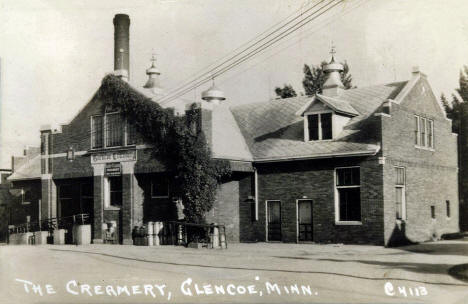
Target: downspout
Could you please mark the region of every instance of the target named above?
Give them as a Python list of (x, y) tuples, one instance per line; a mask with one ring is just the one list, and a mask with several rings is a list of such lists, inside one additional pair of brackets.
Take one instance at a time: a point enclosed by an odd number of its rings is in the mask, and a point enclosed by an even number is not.
[(258, 169), (254, 168), (254, 179), (255, 197), (255, 221), (258, 221), (258, 175), (257, 170)]

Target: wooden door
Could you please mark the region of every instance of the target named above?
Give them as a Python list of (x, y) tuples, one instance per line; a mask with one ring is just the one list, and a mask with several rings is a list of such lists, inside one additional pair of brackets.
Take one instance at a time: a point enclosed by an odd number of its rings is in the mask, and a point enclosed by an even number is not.
[(313, 206), (311, 200), (299, 200), (298, 203), (298, 241), (313, 241), (313, 214), (312, 210)]

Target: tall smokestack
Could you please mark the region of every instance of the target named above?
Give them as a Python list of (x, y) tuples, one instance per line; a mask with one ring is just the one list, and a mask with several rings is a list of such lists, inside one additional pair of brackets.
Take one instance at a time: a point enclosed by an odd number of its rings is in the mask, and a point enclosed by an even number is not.
[(129, 80), (129, 33), (130, 19), (128, 15), (124, 14), (116, 14), (113, 20), (114, 28), (114, 68), (115, 74), (125, 80)]

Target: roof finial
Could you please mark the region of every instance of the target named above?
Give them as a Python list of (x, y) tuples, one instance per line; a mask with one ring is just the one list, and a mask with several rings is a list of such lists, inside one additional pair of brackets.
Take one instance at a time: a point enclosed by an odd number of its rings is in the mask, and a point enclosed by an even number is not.
[(332, 40), (331, 44), (331, 48), (330, 53), (332, 56), (330, 63), (334, 63), (335, 61), (334, 56), (336, 52), (336, 47), (333, 42)]
[(152, 67), (155, 67), (155, 63), (157, 59), (156, 60), (157, 53), (154, 52), (154, 50), (153, 48), (152, 56), (150, 60), (152, 63)]

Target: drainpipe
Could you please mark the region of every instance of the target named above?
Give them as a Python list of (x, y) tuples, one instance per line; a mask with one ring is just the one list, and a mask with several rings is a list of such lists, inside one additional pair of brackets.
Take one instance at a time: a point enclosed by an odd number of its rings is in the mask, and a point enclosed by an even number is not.
[(258, 169), (254, 168), (254, 179), (255, 197), (255, 221), (258, 221), (258, 175), (257, 170)]

